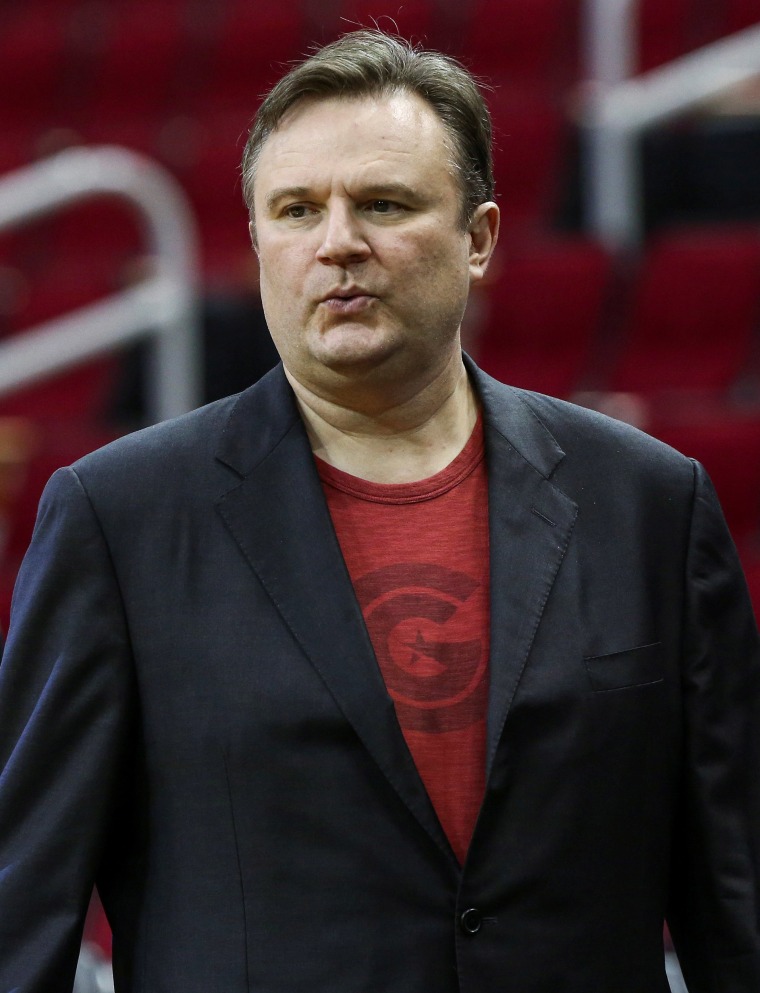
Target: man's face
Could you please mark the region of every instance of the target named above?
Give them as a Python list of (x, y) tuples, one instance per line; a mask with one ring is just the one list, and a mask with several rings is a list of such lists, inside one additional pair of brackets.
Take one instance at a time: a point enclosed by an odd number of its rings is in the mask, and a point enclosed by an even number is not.
[(255, 177), (252, 234), (260, 258), (262, 299), (270, 330), (288, 372), (299, 382), (323, 395), (360, 382), (414, 383), (440, 372), (459, 348), (459, 328), (471, 282), (482, 275), (495, 238), (498, 212), (494, 204), (479, 207), (468, 230), (461, 225), (461, 191), (454, 174), (443, 126), (432, 109), (415, 94), (399, 93), (382, 98), (306, 101), (293, 108), (261, 149)]

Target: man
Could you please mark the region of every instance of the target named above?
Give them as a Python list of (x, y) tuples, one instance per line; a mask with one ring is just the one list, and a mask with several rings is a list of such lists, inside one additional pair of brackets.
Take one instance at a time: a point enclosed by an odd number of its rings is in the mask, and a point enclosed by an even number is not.
[(460, 356), (459, 327), (470, 286), (483, 276), (497, 238), (486, 111), (474, 81), (457, 64), (374, 32), (356, 32), (323, 49), (279, 82), (260, 109), (245, 152), (244, 181), (266, 315), (284, 364), (243, 394), (121, 440), (52, 477), (19, 581), (0, 679), (0, 989), (44, 993), (69, 989), (88, 891), (95, 880), (113, 926), (116, 990), (146, 993), (359, 993), (665, 993), (662, 920), (671, 926), (692, 993), (756, 993), (760, 986), (758, 847), (759, 645), (743, 578), (710, 484), (699, 466), (631, 428), (555, 400), (497, 384)]

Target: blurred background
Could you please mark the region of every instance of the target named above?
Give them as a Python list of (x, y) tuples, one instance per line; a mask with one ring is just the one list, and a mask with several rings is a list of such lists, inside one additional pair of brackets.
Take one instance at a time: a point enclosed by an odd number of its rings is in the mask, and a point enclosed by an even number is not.
[[(266, 0), (0, 0), (0, 522), (0, 629), (7, 629), (13, 580), (31, 533), (39, 493), (51, 472), (118, 434), (249, 385), (277, 361), (259, 304), (257, 268), (250, 249), (237, 169), (248, 128), (260, 97), (294, 58), (354, 27), (374, 24), (459, 57), (486, 83), (494, 121), (497, 188), (503, 219), (502, 241), (487, 281), (473, 295), (463, 331), (466, 348), (486, 370), (503, 381), (574, 400), (635, 424), (704, 462), (715, 482), (747, 573), (756, 609), (760, 604), (760, 0)], [(108, 932), (95, 905), (88, 929), (93, 966), (79, 984), (108, 983), (95, 967), (108, 949)], [(140, 155), (91, 157), (81, 151), (106, 145)]]

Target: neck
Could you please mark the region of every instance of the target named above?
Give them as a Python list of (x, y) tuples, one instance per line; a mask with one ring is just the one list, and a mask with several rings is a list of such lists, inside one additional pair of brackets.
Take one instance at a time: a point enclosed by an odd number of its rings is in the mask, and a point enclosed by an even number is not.
[(328, 463), (348, 473), (373, 482), (392, 483), (412, 482), (432, 476), (451, 462), (465, 446), (477, 420), (478, 402), (458, 352), (455, 360), (439, 374), (408, 396), (384, 406), (379, 402), (347, 405), (334, 398), (322, 395), (297, 380), (286, 370), (287, 377), (295, 393), (314, 453)]

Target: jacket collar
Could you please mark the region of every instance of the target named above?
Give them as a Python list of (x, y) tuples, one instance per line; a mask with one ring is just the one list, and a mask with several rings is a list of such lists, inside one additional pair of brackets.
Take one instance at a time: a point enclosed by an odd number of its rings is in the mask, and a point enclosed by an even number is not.
[[(247, 476), (282, 440), (291, 430), (302, 431), (306, 438), (294, 396), (280, 364), (253, 386), (238, 396), (219, 442), (217, 458), (242, 477)], [(465, 354), (465, 365), (483, 405), (486, 431), (500, 435), (524, 460), (548, 480), (565, 455), (560, 446), (532, 409), (526, 399), (530, 394), (498, 382), (484, 372)]]
[(577, 513), (577, 504), (552, 482), (552, 476), (566, 454), (530, 404), (532, 394), (499, 383), (465, 360), (482, 402), (484, 412), (488, 474), (491, 604), (490, 674), (487, 769), (490, 773), (507, 717), (526, 666), (541, 619), (571, 537)]

